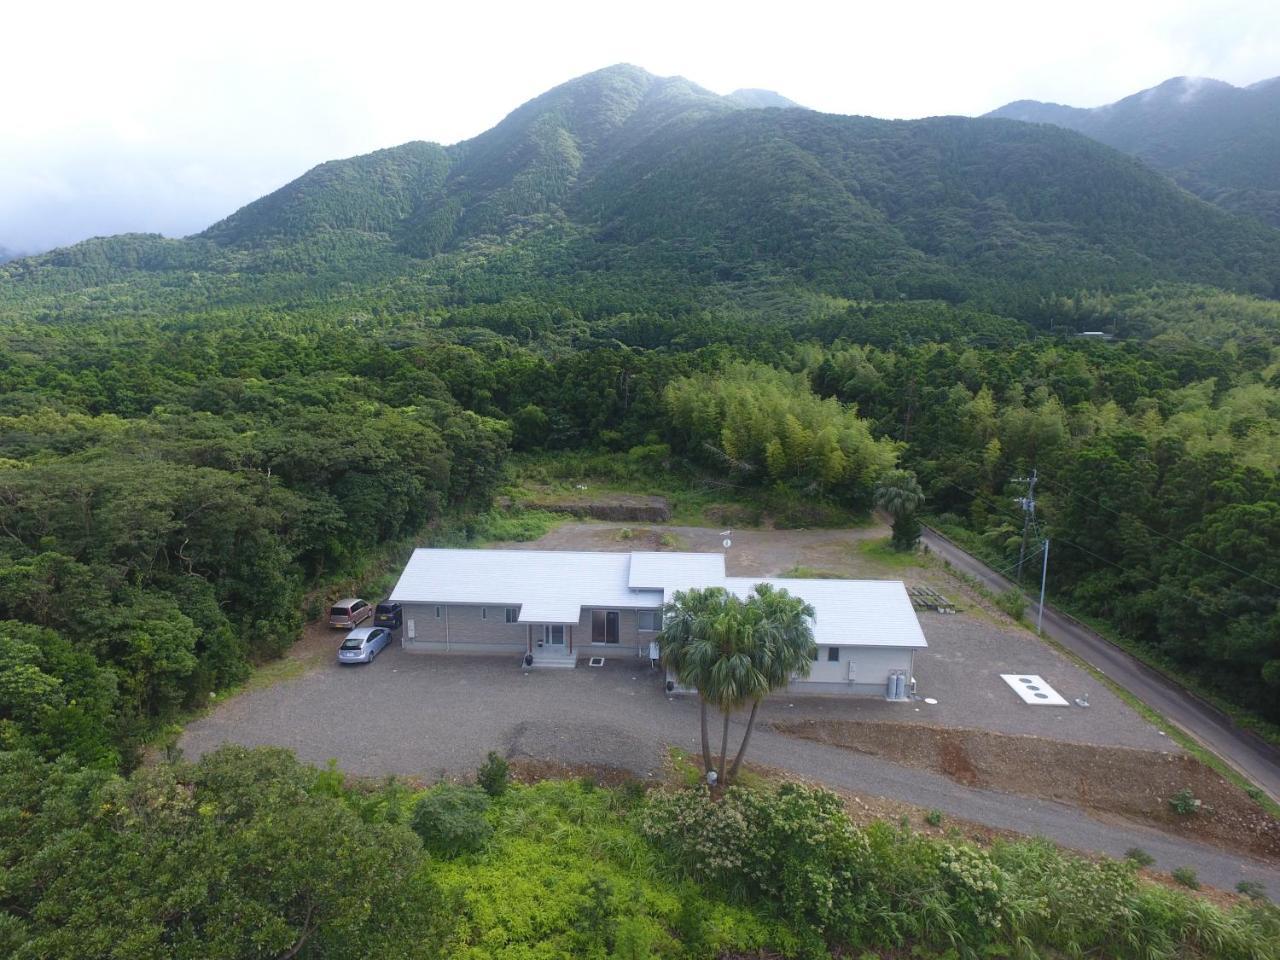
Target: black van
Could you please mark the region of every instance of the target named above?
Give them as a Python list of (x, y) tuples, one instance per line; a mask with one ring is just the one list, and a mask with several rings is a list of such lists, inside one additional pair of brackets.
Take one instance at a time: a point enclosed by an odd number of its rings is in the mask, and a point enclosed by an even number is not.
[(377, 604), (374, 619), (375, 625), (398, 631), (402, 624), (402, 608), (399, 602), (384, 602)]

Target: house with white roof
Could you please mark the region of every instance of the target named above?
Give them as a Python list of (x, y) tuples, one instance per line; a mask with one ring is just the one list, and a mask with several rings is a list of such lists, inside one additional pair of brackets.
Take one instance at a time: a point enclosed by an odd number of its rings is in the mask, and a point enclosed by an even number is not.
[(531, 666), (574, 666), (581, 657), (648, 657), (661, 629), (662, 607), (680, 590), (718, 586), (745, 598), (757, 584), (768, 583), (802, 598), (814, 608), (813, 629), (818, 652), (809, 677), (792, 682), (788, 693), (870, 694), (902, 698), (909, 690), (915, 651), (928, 646), (902, 581), (728, 577), (723, 553), (636, 552), (632, 553), (422, 548), (415, 550), (389, 599), (403, 606), (402, 646), (410, 652), (509, 655)]

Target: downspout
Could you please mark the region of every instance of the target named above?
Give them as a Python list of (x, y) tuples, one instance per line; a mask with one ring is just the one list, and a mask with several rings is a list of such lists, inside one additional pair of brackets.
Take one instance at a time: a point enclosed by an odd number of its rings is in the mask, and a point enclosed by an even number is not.
[(449, 605), (445, 604), (444, 607), (444, 616), (445, 636), (446, 652), (450, 652), (450, 643), (449, 612)]

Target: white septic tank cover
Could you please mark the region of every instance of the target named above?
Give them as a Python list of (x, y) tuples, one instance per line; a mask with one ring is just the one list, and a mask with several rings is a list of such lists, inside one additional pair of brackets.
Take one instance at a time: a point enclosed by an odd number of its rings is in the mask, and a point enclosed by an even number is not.
[(1068, 702), (1038, 675), (1030, 674), (1002, 674), (1001, 677), (1019, 696), (1025, 702), (1032, 705), (1068, 706)]

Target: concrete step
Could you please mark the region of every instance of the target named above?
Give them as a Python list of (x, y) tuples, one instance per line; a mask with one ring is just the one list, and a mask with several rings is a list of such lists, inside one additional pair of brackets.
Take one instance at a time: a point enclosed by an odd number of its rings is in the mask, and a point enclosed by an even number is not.
[(540, 656), (534, 653), (531, 668), (537, 669), (572, 669), (576, 667), (578, 658), (576, 654), (569, 656)]

